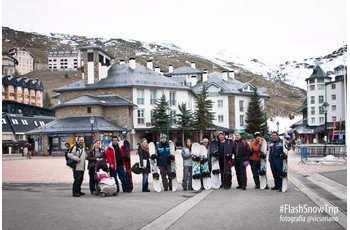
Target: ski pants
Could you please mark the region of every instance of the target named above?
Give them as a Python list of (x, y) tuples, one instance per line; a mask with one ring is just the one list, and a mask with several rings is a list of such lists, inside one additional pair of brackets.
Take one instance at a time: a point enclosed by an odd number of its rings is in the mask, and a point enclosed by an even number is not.
[(279, 189), (282, 187), (282, 182), (281, 173), (282, 175), (283, 162), (282, 158), (276, 158), (272, 156), (269, 160), (270, 161), (270, 165), (271, 169), (274, 179), (275, 187)]
[(169, 190), (167, 189), (171, 190), (172, 189), (171, 176), (171, 165), (166, 165), (168, 166), (158, 166), (158, 168), (159, 168), (162, 181), (162, 182), (164, 189), (165, 190)]
[(184, 190), (186, 190), (192, 188), (192, 166), (183, 166), (183, 175), (182, 186)]
[(238, 181), (238, 185), (242, 187), (245, 186), (246, 188), (247, 184), (247, 180), (246, 167), (244, 167), (243, 162), (245, 161), (241, 160), (235, 160), (235, 165), (234, 163), (236, 173), (237, 181)]

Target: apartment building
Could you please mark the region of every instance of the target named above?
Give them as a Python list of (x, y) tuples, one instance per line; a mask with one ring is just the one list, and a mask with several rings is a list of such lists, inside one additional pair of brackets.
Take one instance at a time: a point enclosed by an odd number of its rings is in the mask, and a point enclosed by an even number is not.
[(23, 75), (33, 71), (34, 67), (34, 57), (32, 53), (30, 52), (25, 48), (14, 47), (9, 50), (9, 54), (13, 56), (18, 62), (16, 69), (18, 71), (18, 75)]

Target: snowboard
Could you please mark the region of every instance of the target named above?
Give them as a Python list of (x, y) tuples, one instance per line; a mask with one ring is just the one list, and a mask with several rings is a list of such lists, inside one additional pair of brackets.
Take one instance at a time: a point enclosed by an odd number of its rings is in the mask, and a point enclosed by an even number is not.
[(260, 170), (259, 174), (260, 178), (260, 189), (264, 190), (265, 189), (267, 185), (266, 168), (266, 157), (265, 159), (261, 159), (260, 164)]
[(281, 174), (282, 179), (282, 186), (281, 190), (282, 192), (286, 192), (288, 183), (288, 162), (287, 160), (288, 156), (288, 152), (289, 148), (287, 144), (283, 140), (283, 152), (284, 152), (286, 156), (284, 160), (283, 158), (282, 175)]
[(211, 184), (214, 189), (219, 189), (221, 185), (220, 174), (219, 154), (219, 150), (218, 148), (219, 142), (215, 140), (214, 140), (210, 142), (209, 147), (209, 155), (211, 158), (212, 169), (211, 174)]
[(211, 176), (209, 169), (209, 164), (207, 156), (207, 150), (205, 146), (204, 145), (200, 145), (201, 161), (200, 160), (201, 174), (201, 179), (202, 177), (203, 185), (204, 189), (209, 190), (211, 187), (211, 180), (210, 176)]
[(196, 191), (200, 190), (201, 188), (201, 173), (200, 162), (201, 156), (200, 158), (201, 149), (200, 144), (196, 142), (192, 144), (192, 188)]
[(156, 192), (161, 192), (161, 183), (159, 179), (159, 175), (157, 166), (156, 151), (155, 144), (152, 142), (150, 142), (149, 145), (149, 151), (151, 158), (150, 164), (153, 181), (153, 187)]
[(232, 174), (231, 170), (232, 166), (232, 156), (233, 140), (231, 139), (227, 139), (224, 144), (224, 163), (223, 188), (226, 189), (230, 189), (232, 185)]
[(123, 144), (125, 153), (125, 156), (123, 162), (126, 172), (126, 191), (124, 191), (129, 193), (132, 192), (133, 188), (132, 174), (131, 167), (130, 149), (130, 145), (129, 141), (125, 140), (124, 140)]
[(174, 192), (176, 191), (178, 186), (176, 174), (176, 169), (177, 171), (176, 164), (175, 155), (176, 151), (175, 148), (175, 144), (173, 142), (169, 142), (170, 150), (171, 169), (171, 175), (172, 191)]

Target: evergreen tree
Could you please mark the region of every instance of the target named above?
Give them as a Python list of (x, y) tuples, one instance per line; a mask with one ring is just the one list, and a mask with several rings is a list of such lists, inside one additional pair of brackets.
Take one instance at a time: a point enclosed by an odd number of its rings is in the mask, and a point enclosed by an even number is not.
[(254, 134), (254, 132), (258, 131), (263, 133), (264, 137), (268, 133), (267, 120), (266, 113), (262, 105), (256, 88), (254, 88), (254, 92), (252, 97), (251, 98), (246, 115), (246, 121), (245, 119), (246, 124), (245, 129), (246, 129), (246, 133), (250, 133)]
[(179, 103), (178, 108), (180, 112), (176, 115), (178, 118), (177, 123), (180, 127), (182, 131), (182, 143), (185, 144), (184, 142), (185, 130), (186, 130), (193, 126), (192, 121), (193, 115), (190, 109), (189, 111), (186, 106), (186, 103), (182, 103), (181, 106)]
[(203, 136), (203, 131), (213, 126), (214, 114), (215, 113), (211, 112), (212, 108), (212, 103), (214, 103), (210, 100), (208, 100), (208, 93), (204, 85), (198, 99), (197, 104), (196, 110), (194, 114), (195, 121), (194, 124), (195, 128), (200, 131), (200, 140), (202, 140)]
[(48, 108), (52, 107), (52, 103), (49, 95), (47, 91), (46, 91), (43, 97), (43, 108), (45, 108), (50, 109)]
[(162, 94), (162, 95), (157, 101), (155, 105), (155, 107), (152, 111), (152, 122), (153, 128), (156, 132), (160, 133), (166, 131), (168, 135), (168, 133), (170, 124), (170, 117), (168, 114), (168, 102), (167, 102), (165, 94)]

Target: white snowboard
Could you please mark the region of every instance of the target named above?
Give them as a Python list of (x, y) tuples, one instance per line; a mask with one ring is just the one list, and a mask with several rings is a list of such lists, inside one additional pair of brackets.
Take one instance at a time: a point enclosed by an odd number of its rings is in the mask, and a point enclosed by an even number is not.
[(205, 146), (204, 145), (200, 145), (201, 155), (202, 160), (201, 163), (200, 168), (201, 166), (201, 172), (202, 176), (203, 184), (204, 189), (209, 190), (211, 187), (211, 180), (210, 176), (211, 174), (209, 170), (208, 160), (207, 155), (207, 150)]
[[(160, 176), (159, 175), (157, 165), (157, 161), (156, 159), (152, 160), (151, 158), (150, 164), (153, 181), (153, 187), (156, 192), (161, 192), (161, 183), (159, 179)], [(154, 155), (156, 152), (155, 146), (153, 142), (151, 142), (149, 143), (149, 147), (150, 157), (153, 153)]]
[(172, 182), (171, 180), (172, 186), (172, 190), (174, 193), (177, 189), (178, 185), (176, 174), (177, 168), (176, 169), (175, 153), (176, 153), (175, 146), (173, 142), (169, 142), (170, 148), (170, 154), (173, 155), (173, 159), (175, 159), (171, 161), (171, 168)]
[(219, 189), (221, 185), (220, 174), (220, 168), (219, 161), (219, 157), (213, 156), (212, 155), (215, 151), (217, 154), (218, 150), (218, 142), (216, 141), (211, 141), (209, 148), (211, 159), (212, 168), (211, 175), (211, 182), (212, 188), (217, 189)]
[(192, 144), (192, 188), (196, 191), (200, 190), (201, 186), (201, 176), (200, 171), (201, 173), (200, 164), (200, 160), (201, 148), (199, 143), (196, 142)]
[(266, 188), (267, 184), (266, 169), (266, 159), (262, 159), (261, 162), (260, 171), (264, 171), (265, 173), (265, 175), (260, 175), (260, 189), (264, 190)]

